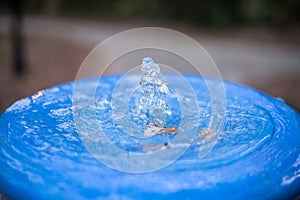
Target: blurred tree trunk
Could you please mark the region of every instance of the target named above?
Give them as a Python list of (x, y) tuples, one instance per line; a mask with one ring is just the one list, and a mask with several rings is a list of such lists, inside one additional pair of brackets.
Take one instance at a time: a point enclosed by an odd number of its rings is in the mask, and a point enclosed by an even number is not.
[(22, 75), (25, 70), (24, 55), (23, 48), (23, 44), (22, 23), (22, 18), (23, 14), (22, 9), (22, 0), (10, 0), (10, 5), (12, 17), (11, 25), (12, 47), (13, 62), (14, 72), (18, 75)]

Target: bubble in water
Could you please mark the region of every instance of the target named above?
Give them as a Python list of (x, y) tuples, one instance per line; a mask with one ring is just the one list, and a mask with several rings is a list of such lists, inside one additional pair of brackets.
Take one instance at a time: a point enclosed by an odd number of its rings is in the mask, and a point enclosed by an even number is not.
[(170, 92), (167, 86), (167, 82), (165, 78), (161, 73), (158, 64), (155, 63), (152, 58), (146, 56), (142, 61), (141, 69), (143, 73), (140, 82), (141, 89), (142, 95), (140, 99), (138, 108), (141, 115), (140, 115), (144, 122), (150, 127), (164, 127), (166, 123), (166, 117), (167, 113), (169, 113), (167, 104), (166, 103), (167, 96), (171, 93)]

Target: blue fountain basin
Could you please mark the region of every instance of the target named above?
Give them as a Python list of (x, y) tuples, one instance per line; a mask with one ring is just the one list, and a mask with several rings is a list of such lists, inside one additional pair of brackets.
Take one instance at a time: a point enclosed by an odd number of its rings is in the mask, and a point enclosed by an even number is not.
[[(17, 101), (0, 116), (0, 190), (13, 199), (153, 199), (188, 199), (211, 198), (234, 199), (282, 199), (293, 198), (300, 194), (300, 117), (298, 113), (285, 104), (283, 100), (269, 96), (250, 88), (225, 81), (226, 99), (226, 115), (224, 124), (216, 145), (206, 157), (199, 159), (198, 152), (201, 145), (201, 135), (199, 141), (194, 142), (180, 158), (170, 165), (159, 170), (146, 173), (127, 173), (110, 168), (91, 155), (84, 145), (76, 128), (72, 111), (72, 98), (74, 82), (70, 82), (38, 92), (32, 96)], [(191, 85), (197, 95), (200, 114), (199, 134), (205, 130), (210, 118), (210, 100), (206, 86), (206, 82), (213, 84), (219, 80), (209, 79), (205, 80), (198, 76), (186, 75), (185, 77)], [(100, 110), (101, 102), (109, 101), (114, 88), (121, 75), (102, 77), (102, 88), (96, 90), (95, 103), (98, 119), (109, 123), (109, 116), (105, 110)], [(104, 126), (108, 138), (112, 140), (118, 137), (118, 131), (110, 131), (110, 126)], [(98, 78), (80, 80), (87, 88), (98, 83)], [(134, 147), (137, 143), (122, 146), (121, 140), (113, 140), (116, 145), (135, 151)]]

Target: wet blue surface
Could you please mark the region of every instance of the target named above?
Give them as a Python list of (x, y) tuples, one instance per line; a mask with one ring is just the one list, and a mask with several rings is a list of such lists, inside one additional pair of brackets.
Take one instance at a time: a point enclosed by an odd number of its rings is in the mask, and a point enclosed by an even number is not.
[[(0, 117), (0, 190), (13, 199), (86, 199), (90, 198), (131, 199), (186, 199), (213, 198), (234, 199), (270, 199), (291, 198), (300, 194), (300, 116), (280, 99), (273, 98), (241, 85), (225, 82), (227, 100), (226, 105), (226, 119), (216, 145), (212, 151), (203, 159), (198, 159), (198, 151), (205, 134), (210, 117), (210, 98), (203, 79), (196, 76), (185, 76), (196, 92), (200, 112), (199, 135), (191, 147), (173, 164), (160, 170), (149, 173), (136, 174), (121, 172), (107, 167), (93, 157), (82, 143), (74, 123), (72, 109), (72, 99), (73, 83), (69, 83), (38, 92), (32, 96), (18, 101), (3, 113)], [(97, 117), (111, 142), (123, 149), (134, 151), (147, 151), (147, 146), (141, 146), (136, 140), (120, 132), (117, 127), (113, 127), (108, 110), (112, 91), (120, 76), (110, 76), (102, 78), (103, 84), (97, 89), (95, 105)], [(98, 82), (98, 78), (83, 80), (87, 87)], [(215, 80), (206, 80), (213, 84)]]

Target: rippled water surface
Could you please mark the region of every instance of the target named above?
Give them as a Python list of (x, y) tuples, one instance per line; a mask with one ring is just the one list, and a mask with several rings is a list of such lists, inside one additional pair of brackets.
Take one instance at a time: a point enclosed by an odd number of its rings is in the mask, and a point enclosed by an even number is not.
[[(182, 123), (188, 126), (196, 126), (197, 130), (191, 143), (181, 145), (192, 145), (174, 164), (152, 173), (134, 174), (121, 172), (107, 167), (93, 157), (85, 147), (77, 130), (72, 110), (72, 99), (73, 83), (64, 84), (37, 93), (30, 97), (18, 101), (0, 116), (0, 189), (13, 198), (49, 199), (60, 198), (72, 199), (103, 198), (139, 199), (168, 197), (173, 199), (196, 198), (199, 194), (208, 197), (216, 197), (221, 195), (225, 198), (261, 197), (265, 198), (290, 196), (296, 195), (300, 186), (300, 119), (298, 114), (287, 106), (281, 100), (270, 97), (245, 87), (225, 82), (227, 100), (225, 121), (214, 148), (205, 158), (199, 159), (199, 151), (205, 139), (213, 130), (209, 129), (211, 110), (210, 96), (204, 80), (196, 76), (186, 76), (197, 97), (200, 117), (198, 124), (189, 124), (175, 108), (173, 112), (174, 116), (169, 122), (168, 126), (175, 127)], [(123, 150), (142, 153), (150, 153), (159, 149), (161, 144), (171, 141), (177, 135), (158, 135), (151, 138), (138, 138), (130, 136), (116, 125), (113, 119), (111, 99), (113, 89), (121, 76), (110, 76), (102, 78), (99, 85), (98, 79), (81, 80), (87, 88), (98, 84), (94, 105), (86, 105), (84, 100), (86, 95), (83, 87), (81, 99), (83, 110), (94, 109), (99, 124), (109, 141)], [(168, 75), (165, 77), (176, 82), (176, 76)], [(217, 80), (206, 79), (211, 85)], [(174, 97), (175, 104), (181, 97)], [(132, 80), (140, 79), (133, 75)], [(170, 145), (169, 148), (177, 148)], [(130, 81), (127, 86), (131, 87)]]

